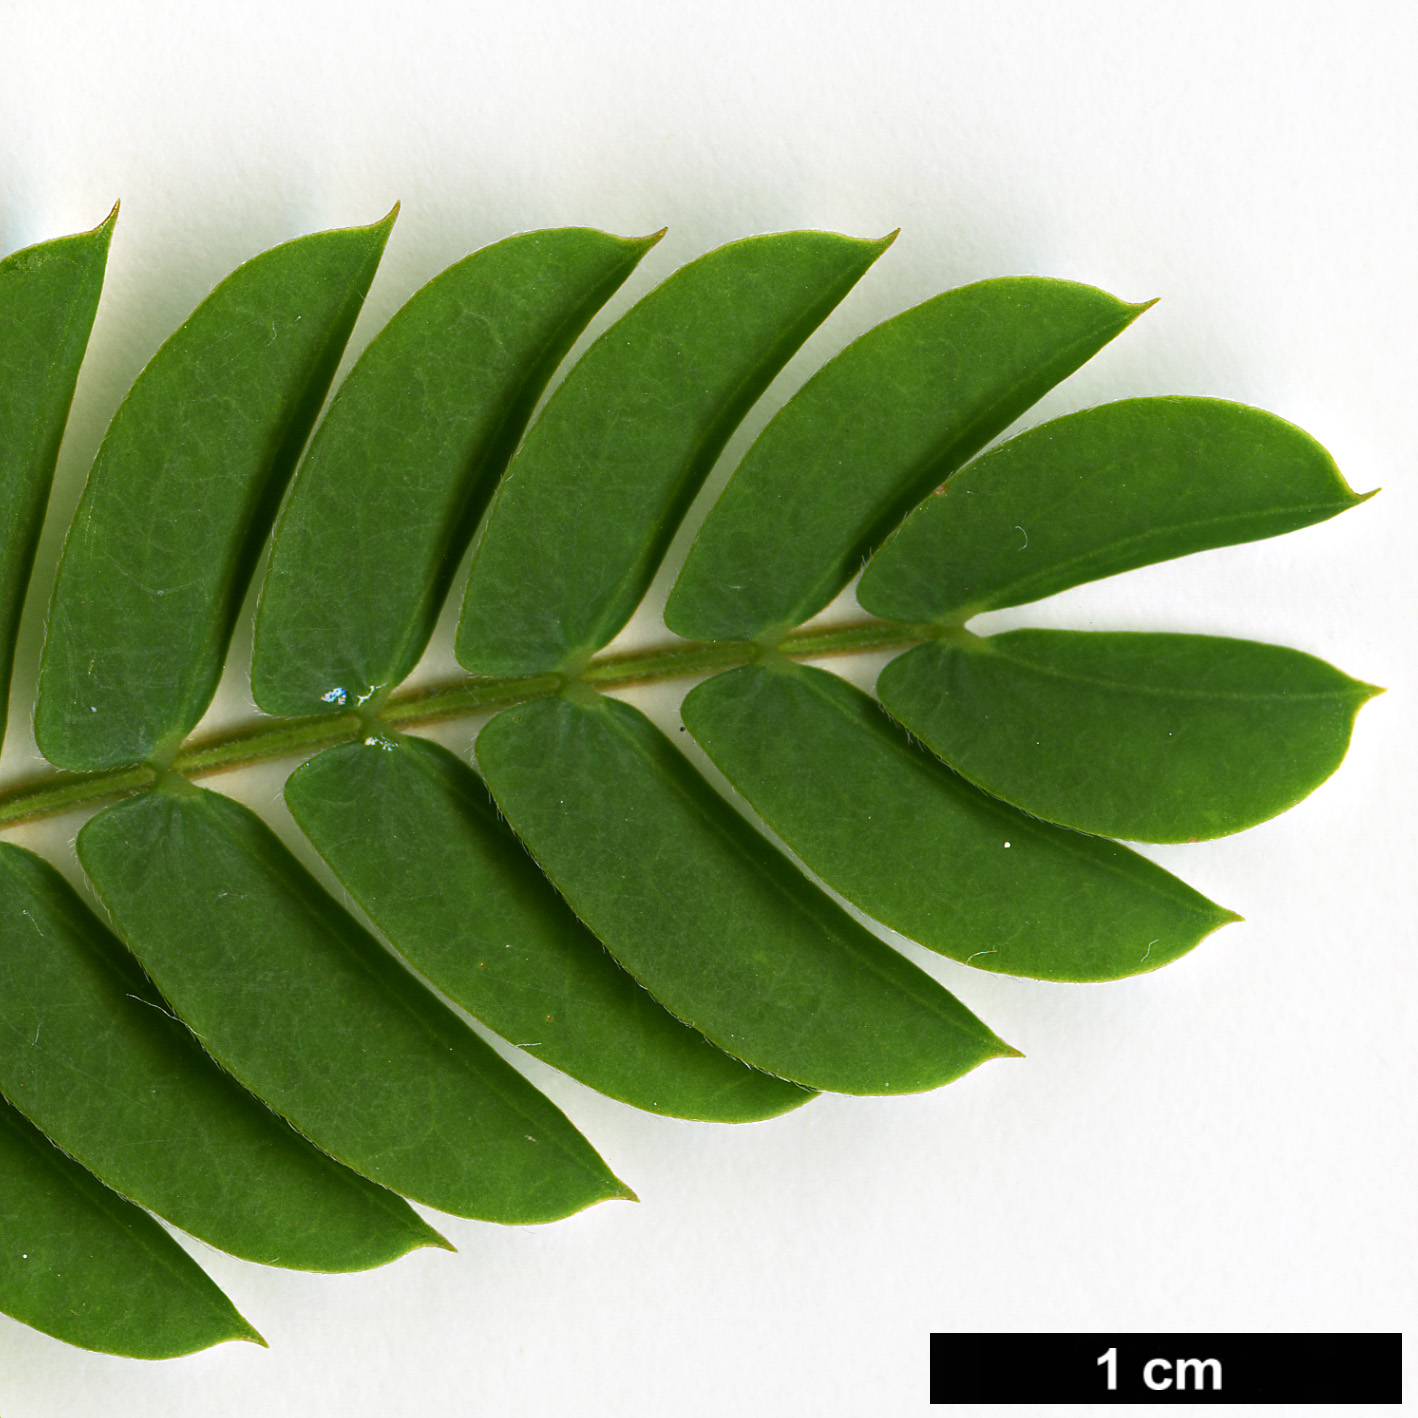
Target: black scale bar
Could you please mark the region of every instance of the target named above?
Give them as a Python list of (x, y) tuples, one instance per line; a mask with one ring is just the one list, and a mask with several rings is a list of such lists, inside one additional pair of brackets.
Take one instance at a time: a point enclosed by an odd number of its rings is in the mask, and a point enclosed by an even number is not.
[(932, 1333), (930, 1353), (930, 1403), (1176, 1403), (1399, 1404), (1402, 1400), (1402, 1334), (954, 1334)]

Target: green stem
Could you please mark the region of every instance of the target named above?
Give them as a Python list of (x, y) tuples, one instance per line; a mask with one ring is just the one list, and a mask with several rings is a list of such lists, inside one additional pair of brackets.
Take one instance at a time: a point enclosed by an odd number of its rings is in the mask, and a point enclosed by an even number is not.
[[(567, 677), (553, 673), (530, 676), (459, 680), (392, 695), (375, 717), (345, 712), (294, 719), (261, 718), (201, 740), (189, 741), (172, 759), (170, 770), (188, 780), (350, 742), (385, 725), (400, 729), (499, 709), (562, 691)], [(595, 656), (575, 678), (599, 690), (712, 674), (753, 662), (763, 650), (752, 642), (680, 642), (673, 645)], [(153, 787), (160, 773), (152, 764), (82, 774), (53, 770), (0, 791), (0, 828), (88, 807)], [(942, 635), (941, 628), (871, 620), (788, 634), (774, 647), (780, 654), (797, 660), (905, 648)]]

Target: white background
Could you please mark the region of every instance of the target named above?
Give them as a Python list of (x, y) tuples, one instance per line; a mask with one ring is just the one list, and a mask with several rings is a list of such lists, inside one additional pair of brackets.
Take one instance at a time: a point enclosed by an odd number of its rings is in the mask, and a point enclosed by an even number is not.
[[(710, 245), (760, 231), (805, 226), (902, 236), (787, 372), (727, 456), (817, 363), (871, 323), (955, 283), (1020, 272), (1080, 279), (1158, 306), (1025, 421), (1133, 393), (1205, 393), (1255, 403), (1295, 421), (1328, 445), (1354, 487), (1384, 494), (1331, 524), (1115, 579), (997, 622), (1190, 630), (1280, 641), (1391, 690), (1364, 710), (1342, 771), (1293, 812), (1235, 839), (1150, 853), (1245, 918), (1169, 969), (1118, 985), (1069, 987), (991, 977), (906, 948), (1029, 1057), (990, 1064), (941, 1092), (895, 1100), (824, 1098), (786, 1119), (736, 1129), (657, 1120), (528, 1066), (640, 1196), (545, 1228), (504, 1228), (436, 1217), (460, 1254), (422, 1251), (374, 1274), (324, 1277), (265, 1270), (189, 1244), (272, 1347), (236, 1344), (161, 1365), (85, 1354), (0, 1318), (0, 1411), (5, 1418), (332, 1415), (925, 1415), (931, 1330), (1398, 1330), (1414, 1322), (1414, 795), (1415, 292), (1418, 51), (1413, 10), (1396, 0), (1173, 4), (754, 0), (478, 3), (5, 3), (0, 4), (0, 251), (92, 226), (122, 198), (107, 285), (61, 466), (57, 511), (67, 513), (115, 400), (159, 342), (236, 262), (291, 236), (402, 211), (355, 347), (423, 280), (471, 249), (522, 228), (586, 223), (629, 235), (670, 227), (616, 307)], [(249, 802), (270, 803), (277, 774), (242, 786)], [(75, 822), (27, 838), (62, 850)], [(41, 626), (30, 617), (21, 652), (33, 662)], [(5, 759), (4, 777), (24, 771), (22, 741)]]

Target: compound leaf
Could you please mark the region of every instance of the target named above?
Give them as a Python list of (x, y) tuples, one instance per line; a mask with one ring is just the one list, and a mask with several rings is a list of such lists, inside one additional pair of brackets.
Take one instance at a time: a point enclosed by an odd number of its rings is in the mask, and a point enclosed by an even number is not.
[(1046, 393), (1130, 324), (1147, 305), (1129, 305), (1093, 287), (1037, 277), (984, 281), (942, 294), (870, 330), (824, 367), (787, 403), (749, 449), (697, 536), (665, 610), (666, 626), (682, 636), (705, 639), (751, 639), (788, 630), (820, 611), (860, 569), (863, 561), (917, 502)]
[(456, 640), (458, 661), (476, 675), (508, 675), (576, 668), (620, 630), (638, 605), (685, 511), (734, 428), (779, 370), (889, 244), (818, 232), (791, 232), (753, 238), (722, 247), (678, 270), (611, 327), (578, 362), (552, 396), (508, 469), (475, 552)]
[(308, 235), (256, 257), (225, 279), (152, 358), (121, 404), (102, 443), (65, 544), (49, 617), (35, 725), (38, 744), (49, 761), (72, 770), (116, 767), (174, 752), (207, 708), (217, 683), (235, 618), (284, 486), (332, 379), (393, 222), (393, 213), (379, 225)]
[(382, 734), (359, 744), (332, 749), (306, 763), (287, 781), (286, 799), (297, 822), (355, 899), (406, 959), (448, 997), (512, 1042), (608, 1095), (661, 1114), (717, 1121), (746, 1121), (774, 1116), (806, 1102), (813, 1094), (733, 1059), (668, 1013), (622, 969), (559, 897), (496, 812), (479, 778), (444, 748), (415, 738)]
[(1261, 410), (1213, 399), (1165, 397), (1116, 402), (1044, 423), (992, 451), (958, 474), (908, 520), (873, 560), (858, 587), (858, 602), (873, 614), (914, 622), (962, 621), (980, 612), (1030, 602), (1091, 580), (1202, 550), (1275, 536), (1327, 519), (1365, 500), (1352, 492), (1324, 448), (1296, 427)]
[(0, 1310), (48, 1334), (80, 1347), (137, 1358), (158, 1359), (190, 1353), (231, 1339), (265, 1343), (185, 1251), (149, 1215), (103, 1186), (0, 1097)]
[(343, 1272), (383, 1264), (418, 1246), (447, 1244), (402, 1201), (323, 1155), (214, 1065), (127, 954), (51, 867), (24, 849), (0, 843), (0, 1089), (69, 1154), (119, 1192), (209, 1243), (250, 1260), (305, 1269)]
[(1345, 754), (1357, 709), (1377, 691), (1311, 656), (1279, 646), (1208, 636), (1023, 630), (991, 637), (922, 645), (891, 662), (881, 673), (877, 691), (890, 713), (953, 768), (986, 791), (1032, 814), (1077, 830), (1138, 841), (1179, 842), (1226, 835), (1265, 820), (1298, 802), (1334, 771)]
[(811, 1087), (851, 1093), (891, 1093), (937, 1087), (989, 1059), (1014, 1052), (946, 991), (832, 903), (721, 798), (639, 710), (584, 691), (584, 697), (544, 699), (502, 712), (478, 736), (477, 758), (499, 806), (562, 894), (623, 965), (670, 1010), (720, 1046), (764, 1070)]
[(689, 694), (681, 709), (684, 722), (714, 763), (768, 824), (819, 877), (866, 913), (912, 939), (953, 958), (988, 970), (1055, 980), (1105, 980), (1156, 969), (1188, 951), (1207, 933), (1235, 918), (1153, 863), (1119, 845), (1043, 823), (979, 791), (914, 744), (869, 697), (832, 674), (777, 658), (708, 679)]
[(270, 714), (326, 713), (332, 705), (362, 703), (402, 682), (422, 653), (467, 540), (550, 376), (594, 313), (622, 283), (657, 237), (629, 240), (582, 228), (523, 233), (460, 260), (416, 293), (371, 343), (343, 383), (313, 438), (277, 527), (256, 625), (252, 678), (254, 698)]
[[(64, 544), (41, 669), (35, 736), (60, 768), (0, 791), (0, 824), (109, 803), (78, 832), (78, 854), (126, 945), (112, 938), (51, 869), (18, 847), (0, 847), (0, 1093), (0, 1209), (0, 1307), (74, 1343), (155, 1357), (256, 1334), (137, 1201), (232, 1252), (286, 1265), (352, 1269), (441, 1241), (394, 1192), (470, 1217), (540, 1223), (629, 1192), (575, 1128), (414, 972), (527, 1050), (613, 1096), (670, 1115), (731, 1121), (771, 1117), (825, 1090), (884, 1094), (935, 1087), (1013, 1049), (827, 893), (959, 961), (1048, 979), (1091, 980), (1149, 971), (1232, 916), (1107, 835), (1171, 841), (1235, 830), (1289, 806), (1335, 768), (1369, 688), (1296, 651), (1206, 637), (1015, 632), (984, 642), (961, 628), (967, 617), (1160, 559), (1305, 526), (1359, 502), (1320, 447), (1280, 419), (1210, 399), (1133, 400), (1057, 420), (962, 465), (1142, 310), (1087, 286), (1025, 278), (985, 282), (934, 299), (870, 331), (802, 387), (755, 442), (695, 542), (668, 606), (668, 627), (698, 638), (600, 654), (640, 604), (705, 476), (755, 399), (888, 244), (802, 231), (739, 241), (688, 264), (608, 327), (523, 430), (566, 350), (651, 244), (580, 229), (527, 233), (476, 252), (428, 284), (377, 334), (316, 431), (285, 507), (257, 614), (253, 689), (266, 715), (198, 743), (187, 739), (212, 696), (249, 578), (376, 268), (392, 219), (304, 238), (258, 257), (225, 280), (156, 354), (114, 416)], [(4, 681), (57, 444), (99, 291), (110, 223), (0, 262), (0, 680)], [(388, 951), (332, 900), (255, 814), (187, 780), (221, 768), (320, 751), (289, 780), (287, 801), (319, 852), (395, 947)], [(682, 709), (700, 744), (799, 859), (780, 851), (639, 711), (597, 691), (708, 674)], [(391, 694), (421, 656), (467, 541), (475, 546), (454, 649), (472, 677)], [(443, 750), (397, 731), (495, 709), (475, 749), (488, 784)], [(836, 677), (791, 661), (912, 646), (880, 674), (877, 703)], [(863, 622), (802, 627), (866, 560)]]
[(122, 802), (93, 817), (79, 834), (79, 857), (124, 938), (154, 982), (219, 1063), (325, 1151), (379, 1184), (454, 1214), (512, 1222), (548, 1221), (627, 1192), (563, 1114), (504, 1062), (329, 899), (262, 822), (238, 803), (178, 781), (170, 791), (159, 789)]
[(92, 232), (60, 238), (21, 250), (0, 261), (0, 456), (0, 581), (0, 738), (3, 742), (15, 636), (63, 430), (100, 296), (110, 239), (117, 213), (116, 209)]

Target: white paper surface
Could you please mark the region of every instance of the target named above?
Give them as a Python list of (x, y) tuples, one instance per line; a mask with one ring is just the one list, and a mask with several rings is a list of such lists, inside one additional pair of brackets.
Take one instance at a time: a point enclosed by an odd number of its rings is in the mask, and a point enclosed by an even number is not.
[[(925, 1415), (931, 1330), (1401, 1330), (1415, 1321), (1414, 962), (1415, 367), (1418, 20), (1397, 3), (908, 3), (451, 3), (52, 3), (0, 6), (0, 251), (92, 226), (122, 198), (107, 284), (61, 463), (56, 512), (66, 517), (116, 399), (160, 341), (240, 259), (305, 231), (371, 221), (403, 204), (355, 346), (422, 282), (465, 252), (520, 229), (568, 223), (667, 234), (612, 309), (713, 244), (801, 225), (901, 237), (792, 365), (728, 450), (726, 467), (796, 383), (866, 326), (954, 284), (1011, 273), (1079, 279), (1157, 306), (1025, 421), (1132, 394), (1199, 393), (1254, 403), (1296, 422), (1330, 448), (1353, 487), (1384, 495), (1339, 519), (1279, 540), (1191, 557), (992, 618), (996, 624), (1184, 630), (1275, 640), (1319, 655), (1390, 691), (1364, 710), (1344, 768), (1297, 809), (1238, 838), (1148, 853), (1245, 918), (1163, 972), (1112, 985), (1074, 987), (992, 977), (903, 946), (1028, 1057), (989, 1065), (940, 1092), (900, 1099), (824, 1098), (785, 1119), (738, 1128), (670, 1122), (606, 1101), (532, 1061), (526, 1067), (642, 1198), (522, 1230), (435, 1217), (460, 1253), (420, 1252), (373, 1274), (321, 1277), (257, 1268), (189, 1243), (272, 1348), (235, 1344), (160, 1365), (85, 1354), (0, 1318), (0, 1412), (7, 1418), (485, 1415), (649, 1416)], [(25, 838), (61, 850), (77, 826), (60, 820)], [(247, 801), (271, 804), (282, 772), (247, 779)], [(42, 617), (29, 617), (20, 654), (36, 657)], [(240, 713), (240, 676), (217, 712)]]

